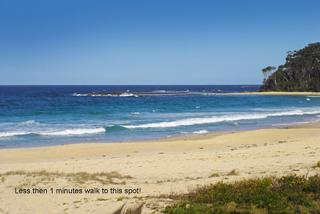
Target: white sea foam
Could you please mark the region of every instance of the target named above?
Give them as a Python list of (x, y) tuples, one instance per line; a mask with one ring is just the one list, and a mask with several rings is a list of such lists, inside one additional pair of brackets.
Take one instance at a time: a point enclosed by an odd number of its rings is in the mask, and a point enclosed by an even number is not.
[(6, 138), (18, 136), (29, 135), (35, 134), (33, 135), (50, 136), (65, 136), (84, 135), (88, 135), (101, 133), (105, 132), (105, 129), (101, 127), (96, 127), (98, 128), (77, 128), (61, 130), (51, 131), (36, 131), (16, 132), (0, 132), (0, 138)]
[(138, 112), (132, 112), (131, 115), (140, 115), (142, 113)]
[(206, 130), (198, 130), (200, 131), (195, 131), (192, 133), (197, 134), (205, 134), (209, 132)]
[(59, 131), (45, 132), (39, 133), (40, 135), (53, 136), (63, 136), (80, 135), (96, 134), (100, 133), (105, 132), (105, 129), (100, 127), (96, 128), (80, 128), (68, 129)]
[(166, 93), (168, 91), (164, 90), (155, 90), (151, 92), (155, 93)]
[(270, 113), (262, 113), (242, 114), (226, 115), (220, 116), (216, 116), (197, 118), (193, 118), (181, 119), (173, 121), (165, 122), (153, 123), (133, 125), (125, 125), (124, 127), (129, 129), (142, 128), (168, 128), (173, 127), (186, 126), (206, 124), (235, 121), (247, 120), (251, 120), (264, 119), (269, 117), (292, 116), (307, 115), (320, 114), (320, 110), (311, 110), (307, 111), (299, 110), (292, 110), (290, 111)]
[(39, 124), (41, 123), (34, 121), (36, 120), (26, 120), (28, 121), (24, 121), (19, 124), (24, 125), (30, 125)]
[(73, 93), (72, 96), (76, 96), (79, 97), (83, 96), (100, 97), (137, 97), (139, 96), (132, 93), (125, 92), (120, 94), (115, 94), (99, 93), (93, 93), (87, 94)]
[(118, 96), (120, 97), (139, 97), (137, 95), (130, 93), (123, 93)]
[(77, 93), (73, 93), (72, 96), (88, 96), (88, 94), (83, 94)]
[(17, 136), (21, 136), (26, 135), (31, 133), (25, 132), (0, 132), (0, 138), (7, 138)]

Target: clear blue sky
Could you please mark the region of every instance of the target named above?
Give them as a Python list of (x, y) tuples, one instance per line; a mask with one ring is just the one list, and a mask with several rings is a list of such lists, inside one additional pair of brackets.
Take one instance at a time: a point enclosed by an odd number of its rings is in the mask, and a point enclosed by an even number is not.
[(262, 82), (261, 68), (270, 65), (278, 65), (283, 63), (287, 51), (301, 48), (310, 43), (320, 41), (320, 0), (314, 0), (211, 0), (100, 0), (0, 0), (0, 84), (171, 84), (258, 84)]

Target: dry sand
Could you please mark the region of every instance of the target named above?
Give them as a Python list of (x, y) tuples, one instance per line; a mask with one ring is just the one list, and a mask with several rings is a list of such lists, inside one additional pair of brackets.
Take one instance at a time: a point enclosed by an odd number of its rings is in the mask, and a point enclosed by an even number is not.
[[(159, 213), (165, 205), (173, 202), (166, 195), (174, 193), (180, 193), (189, 191), (200, 186), (221, 181), (229, 182), (245, 178), (269, 176), (279, 176), (287, 174), (316, 174), (318, 169), (311, 167), (320, 160), (320, 124), (309, 124), (283, 128), (258, 130), (229, 133), (209, 134), (198, 136), (187, 136), (159, 141), (124, 143), (100, 143), (67, 145), (50, 147), (17, 149), (0, 149), (0, 213), (111, 213), (125, 202), (132, 203), (145, 202), (143, 213)], [(51, 194), (49, 189), (63, 188), (91, 188), (106, 188), (130, 189), (140, 188), (141, 193), (133, 194), (118, 193), (96, 194)], [(16, 194), (15, 190), (30, 188), (49, 188), (48, 194)], [(232, 175), (228, 173), (234, 169), (240, 174)], [(76, 172), (87, 172), (82, 174)]]
[(312, 96), (310, 97), (315, 96), (317, 97), (320, 96), (320, 92), (280, 92), (273, 91), (269, 92), (250, 92), (232, 93), (227, 93), (230, 95), (262, 95), (279, 96)]

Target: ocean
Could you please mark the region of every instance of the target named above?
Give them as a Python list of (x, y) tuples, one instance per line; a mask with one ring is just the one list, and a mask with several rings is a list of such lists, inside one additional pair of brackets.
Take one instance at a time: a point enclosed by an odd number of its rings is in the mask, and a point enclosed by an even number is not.
[(246, 130), (267, 127), (284, 126), (292, 123), (312, 121), (320, 119), (320, 97), (294, 96), (233, 95), (228, 93), (234, 92), (257, 91), (260, 87), (256, 85), (210, 86), (184, 86), (177, 86), (0, 86), (0, 148), (25, 147), (30, 147), (90, 142), (120, 142), (163, 138), (188, 134), (204, 134), (210, 132)]

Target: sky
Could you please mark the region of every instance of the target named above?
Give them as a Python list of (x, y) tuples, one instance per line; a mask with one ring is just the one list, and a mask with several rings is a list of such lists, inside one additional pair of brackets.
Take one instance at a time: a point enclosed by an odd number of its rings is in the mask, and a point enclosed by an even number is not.
[(261, 69), (269, 65), (278, 66), (284, 62), (287, 51), (300, 49), (310, 43), (320, 42), (320, 1), (314, 0), (119, 0), (0, 0), (0, 85), (152, 85), (197, 84), (212, 85), (235, 84), (261, 84), (263, 77)]

